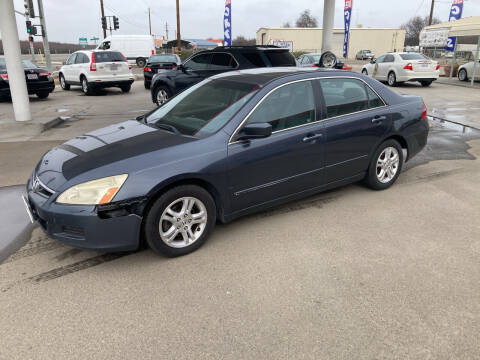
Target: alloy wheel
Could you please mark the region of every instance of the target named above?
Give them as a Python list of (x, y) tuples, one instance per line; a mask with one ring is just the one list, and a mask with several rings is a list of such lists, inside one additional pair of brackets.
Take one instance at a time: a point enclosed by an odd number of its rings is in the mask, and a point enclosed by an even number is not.
[(398, 171), (400, 162), (399, 164), (400, 159), (398, 151), (395, 147), (386, 147), (380, 154), (377, 160), (376, 167), (376, 171), (377, 179), (382, 183), (389, 183), (394, 178)]
[(88, 91), (88, 84), (86, 79), (84, 78), (82, 82), (82, 89), (84, 93), (87, 93)]
[(183, 248), (191, 245), (199, 239), (205, 231), (208, 219), (206, 207), (199, 199), (192, 197), (182, 197), (172, 202), (163, 212), (160, 218), (159, 225), (159, 231), (162, 241), (168, 246), (176, 248)]
[(157, 104), (160, 105), (164, 103), (168, 100), (168, 94), (165, 89), (160, 89), (157, 93)]
[(389, 74), (388, 78), (388, 82), (390, 86), (393, 86), (395, 84), (396, 78), (394, 73), (393, 72)]
[(60, 76), (60, 81), (62, 89), (65, 89), (65, 80), (63, 76)]

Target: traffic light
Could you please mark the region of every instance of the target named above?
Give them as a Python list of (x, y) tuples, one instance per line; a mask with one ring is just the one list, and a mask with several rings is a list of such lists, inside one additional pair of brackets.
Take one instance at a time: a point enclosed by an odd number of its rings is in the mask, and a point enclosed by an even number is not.
[(102, 29), (106, 30), (107, 28), (107, 21), (106, 17), (103, 16), (101, 19), (102, 23)]
[(32, 26), (31, 21), (26, 21), (26, 25), (27, 33), (30, 33), (28, 34), (32, 33)]
[(34, 0), (24, 0), (25, 14), (25, 16), (32, 18), (36, 17), (35, 16), (33, 1)]
[(114, 16), (113, 17), (114, 30), (118, 30), (119, 28), (119, 21), (118, 17)]
[(31, 43), (32, 42), (34, 41), (34, 37), (33, 36), (29, 36), (28, 39)]

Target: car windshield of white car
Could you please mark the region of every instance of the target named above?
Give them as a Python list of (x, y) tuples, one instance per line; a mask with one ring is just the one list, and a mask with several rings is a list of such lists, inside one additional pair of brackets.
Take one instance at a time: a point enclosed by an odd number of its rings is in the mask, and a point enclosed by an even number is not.
[(400, 54), (400, 57), (404, 60), (423, 60), (427, 59), (424, 55), (416, 53), (411, 53), (407, 54)]
[(216, 132), (226, 124), (250, 99), (258, 90), (259, 86), (251, 82), (234, 81), (223, 79), (217, 79), (213, 80), (207, 80), (196, 85), (179, 94), (164, 104), (146, 118), (146, 122), (153, 125), (166, 125), (174, 128), (183, 135), (194, 136), (200, 138), (206, 137)]

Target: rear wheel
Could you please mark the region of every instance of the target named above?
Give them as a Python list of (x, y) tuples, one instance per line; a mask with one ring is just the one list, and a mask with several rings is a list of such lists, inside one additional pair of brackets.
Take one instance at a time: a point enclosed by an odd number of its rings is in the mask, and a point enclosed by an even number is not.
[(396, 140), (391, 139), (382, 143), (377, 149), (372, 157), (365, 181), (368, 187), (375, 190), (384, 190), (391, 186), (397, 179), (401, 171), (403, 163), (403, 154), (401, 146)]
[(59, 77), (59, 81), (62, 89), (65, 90), (70, 90), (70, 85), (66, 83), (66, 81), (63, 74), (60, 74)]
[(388, 75), (388, 85), (394, 87), (397, 85), (396, 76), (394, 72), (392, 70)]
[(216, 209), (214, 200), (206, 190), (200, 187), (193, 185), (183, 185), (171, 189), (166, 192), (156, 200), (148, 212), (145, 219), (145, 236), (148, 244), (152, 250), (158, 254), (169, 257), (173, 257), (185, 255), (198, 249), (208, 238), (215, 225), (216, 217)]
[(145, 89), (150, 89), (151, 85), (149, 82), (145, 81), (144, 80), (144, 85)]
[(43, 92), (37, 92), (36, 94), (38, 98), (43, 99), (48, 97), (50, 93), (51, 92), (45, 91), (41, 91)]
[(458, 73), (458, 79), (461, 81), (468, 81), (468, 77), (467, 72), (465, 69), (461, 69)]
[(137, 58), (136, 61), (137, 66), (141, 68), (145, 67), (146, 61), (145, 59), (140, 57), (141, 58)]
[(168, 88), (168, 87), (162, 85), (162, 86), (157, 87), (157, 88), (155, 91), (155, 101), (158, 106), (159, 106), (166, 102), (171, 96), (170, 91)]
[(119, 88), (123, 91), (121, 92), (128, 93), (131, 89), (131, 84), (127, 84), (129, 85), (123, 85)]
[(368, 71), (365, 69), (363, 69), (362, 72), (362, 74), (368, 76)]
[(82, 77), (81, 81), (82, 87), (82, 91), (83, 91), (85, 95), (91, 95), (93, 94), (93, 90), (86, 77)]
[(432, 83), (432, 81), (422, 81), (420, 82), (422, 86), (423, 87), (429, 87)]

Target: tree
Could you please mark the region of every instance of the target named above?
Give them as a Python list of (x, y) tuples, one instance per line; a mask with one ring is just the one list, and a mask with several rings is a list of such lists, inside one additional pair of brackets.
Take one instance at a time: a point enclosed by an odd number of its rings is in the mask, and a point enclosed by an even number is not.
[(317, 19), (313, 16), (311, 14), (309, 9), (306, 9), (301, 13), (296, 21), (296, 27), (307, 28), (311, 28), (318, 27)]
[[(429, 17), (427, 16), (423, 18), (419, 16), (413, 17), (407, 22), (401, 26), (401, 29), (405, 29), (406, 31), (405, 46), (419, 46), (419, 41), (420, 33), (424, 27), (428, 26)], [(433, 18), (432, 24), (437, 24), (441, 21), (437, 18)]]
[(247, 39), (243, 36), (237, 36), (234, 40), (233, 38), (232, 45), (235, 46), (252, 46), (256, 45), (256, 39)]
[(283, 24), (282, 27), (285, 28), (290, 28), (291, 27), (290, 22), (287, 22)]

